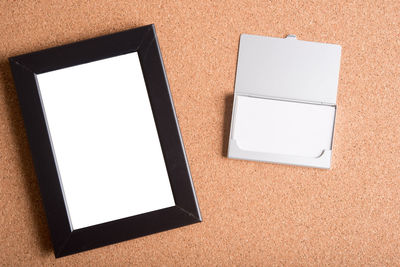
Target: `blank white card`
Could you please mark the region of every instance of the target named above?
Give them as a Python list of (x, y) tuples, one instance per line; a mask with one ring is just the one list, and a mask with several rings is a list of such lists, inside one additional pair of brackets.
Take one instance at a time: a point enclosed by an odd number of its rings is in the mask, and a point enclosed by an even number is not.
[(49, 72), (37, 75), (37, 79), (59, 173), (72, 229), (77, 229), (152, 211), (175, 205), (144, 80), (137, 52)]
[(246, 151), (317, 158), (322, 154), (324, 150), (330, 150), (331, 146), (335, 113), (335, 107), (322, 105), (284, 101), (243, 96), (236, 96), (235, 100), (234, 119), (232, 127), (232, 137), (236, 142), (239, 148)]

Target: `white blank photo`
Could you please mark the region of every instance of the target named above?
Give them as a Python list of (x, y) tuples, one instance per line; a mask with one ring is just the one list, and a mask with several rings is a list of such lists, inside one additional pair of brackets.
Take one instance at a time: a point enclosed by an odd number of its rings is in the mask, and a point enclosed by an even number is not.
[(137, 52), (49, 72), (37, 75), (38, 84), (60, 177), (71, 226), (73, 230), (169, 207), (175, 205), (145, 84)]

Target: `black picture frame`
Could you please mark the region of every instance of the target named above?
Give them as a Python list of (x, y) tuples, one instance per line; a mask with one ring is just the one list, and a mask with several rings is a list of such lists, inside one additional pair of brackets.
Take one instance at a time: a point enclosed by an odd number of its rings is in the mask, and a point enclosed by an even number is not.
[[(60, 257), (87, 250), (183, 226), (202, 221), (181, 136), (158, 43), (154, 25), (148, 25), (112, 34), (10, 58), (9, 60), (18, 96), (35, 168), (51, 234), (55, 257)], [(71, 231), (66, 204), (64, 199), (48, 129), (46, 125), (44, 110), (40, 98), (36, 75), (47, 72), (125, 54), (137, 51), (139, 58), (165, 162), (175, 202), (175, 206)]]

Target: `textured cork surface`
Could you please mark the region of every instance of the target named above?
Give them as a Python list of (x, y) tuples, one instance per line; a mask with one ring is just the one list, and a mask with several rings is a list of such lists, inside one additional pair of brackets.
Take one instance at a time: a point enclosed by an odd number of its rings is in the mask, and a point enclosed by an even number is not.
[[(19, 266), (68, 265), (72, 266), (177, 265), (345, 265), (400, 265), (400, 1), (234, 1), (18, 1), (0, 1), (0, 257), (0, 265)], [(155, 24), (204, 222), (58, 259), (53, 256), (49, 234), (23, 123), (7, 58), (20, 54), (144, 25)], [(242, 32), (277, 37), (295, 34), (302, 40), (342, 44), (342, 55), (332, 169), (324, 170), (227, 159), (226, 155), (239, 36)]]

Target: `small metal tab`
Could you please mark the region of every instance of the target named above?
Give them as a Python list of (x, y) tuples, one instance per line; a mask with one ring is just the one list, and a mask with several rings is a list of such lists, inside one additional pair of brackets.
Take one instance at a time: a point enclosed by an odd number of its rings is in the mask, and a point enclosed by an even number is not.
[(286, 36), (286, 38), (290, 38), (297, 39), (296, 35), (292, 34), (290, 34)]

